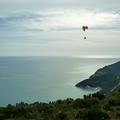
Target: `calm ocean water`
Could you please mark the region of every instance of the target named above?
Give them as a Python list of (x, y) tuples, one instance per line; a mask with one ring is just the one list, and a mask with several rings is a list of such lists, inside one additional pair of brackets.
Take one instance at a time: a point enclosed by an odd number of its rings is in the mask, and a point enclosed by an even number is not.
[(97, 69), (102, 67), (116, 62), (120, 60), (118, 59), (94, 59), (82, 58), (62, 57), (0, 57), (0, 106), (5, 106), (9, 104), (14, 104), (18, 103), (22, 101), (24, 102), (31, 103), (38, 101), (39, 102), (45, 102), (54, 101), (58, 99), (74, 98), (82, 98), (84, 94), (87, 94), (92, 93), (96, 91), (95, 89), (83, 89), (77, 88), (76, 89), (75, 84), (87, 78), (97, 70)]

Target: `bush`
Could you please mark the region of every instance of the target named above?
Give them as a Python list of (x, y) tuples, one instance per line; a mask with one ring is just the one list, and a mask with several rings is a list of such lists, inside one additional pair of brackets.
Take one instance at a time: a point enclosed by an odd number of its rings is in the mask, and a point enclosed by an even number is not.
[(92, 107), (92, 108), (88, 110), (87, 119), (88, 120), (108, 120), (109, 119), (109, 115), (101, 110), (101, 109), (96, 106), (94, 107)]
[(85, 109), (82, 109), (78, 110), (78, 111), (75, 117), (75, 118), (80, 119), (84, 119), (85, 120), (88, 112), (89, 111)]
[(84, 106), (84, 100), (82, 99), (77, 98), (74, 102), (73, 105), (74, 108), (83, 108)]
[(61, 113), (60, 111), (56, 117), (57, 120), (68, 120), (67, 115), (66, 113), (61, 111)]

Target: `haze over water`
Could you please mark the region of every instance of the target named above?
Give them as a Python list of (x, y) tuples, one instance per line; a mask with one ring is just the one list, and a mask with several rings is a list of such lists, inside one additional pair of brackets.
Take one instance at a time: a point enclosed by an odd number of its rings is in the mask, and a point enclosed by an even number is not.
[(62, 57), (44, 57), (40, 56), (42, 57), (0, 57), (0, 106), (4, 106), (8, 104), (15, 104), (21, 102), (21, 101), (29, 103), (36, 102), (36, 101), (41, 102), (45, 102), (54, 101), (58, 99), (74, 98), (74, 99), (79, 97), (82, 98), (84, 94), (88, 94), (91, 93), (96, 92), (96, 89), (91, 89), (89, 88), (85, 89), (77, 88), (76, 89), (75, 84), (87, 78), (91, 75), (98, 69), (105, 66), (116, 62), (120, 60), (118, 59), (112, 58), (99, 59), (101, 58), (94, 59), (96, 58), (82, 58)]

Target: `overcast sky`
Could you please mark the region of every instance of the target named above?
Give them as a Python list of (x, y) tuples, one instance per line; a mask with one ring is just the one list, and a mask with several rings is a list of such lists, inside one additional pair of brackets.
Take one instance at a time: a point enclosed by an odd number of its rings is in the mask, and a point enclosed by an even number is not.
[[(0, 0), (0, 56), (65, 56), (88, 57), (120, 57), (120, 0), (99, 0), (101, 1), (93, 0)], [(86, 25), (90, 28), (84, 32), (81, 29), (83, 25)], [(83, 39), (86, 35), (87, 39)]]

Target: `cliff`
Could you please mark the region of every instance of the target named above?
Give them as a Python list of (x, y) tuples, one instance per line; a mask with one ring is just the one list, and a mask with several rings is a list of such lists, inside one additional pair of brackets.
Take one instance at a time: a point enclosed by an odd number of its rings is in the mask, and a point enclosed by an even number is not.
[(76, 87), (81, 87), (83, 88), (88, 86), (93, 87), (97, 87), (101, 88), (101, 91), (107, 95), (111, 94), (112, 92), (117, 90), (120, 89), (120, 60), (119, 62), (112, 64), (108, 66), (106, 66), (97, 70), (96, 72), (87, 79), (84, 80), (76, 84)]

